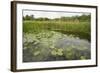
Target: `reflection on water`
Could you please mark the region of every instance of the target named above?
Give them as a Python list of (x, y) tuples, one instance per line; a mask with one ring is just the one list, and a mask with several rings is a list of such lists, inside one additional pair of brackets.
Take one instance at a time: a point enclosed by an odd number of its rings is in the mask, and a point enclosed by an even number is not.
[(51, 31), (42, 31), (38, 33), (24, 33), (23, 46), (23, 62), (31, 62), (46, 61), (56, 61), (60, 60), (58, 61), (63, 60), (84, 60), (92, 58), (90, 57), (91, 55), (90, 50), (91, 52), (91, 47), (89, 46), (91, 46), (89, 41), (84, 39), (80, 39), (80, 38), (73, 35), (66, 35), (59, 32)]

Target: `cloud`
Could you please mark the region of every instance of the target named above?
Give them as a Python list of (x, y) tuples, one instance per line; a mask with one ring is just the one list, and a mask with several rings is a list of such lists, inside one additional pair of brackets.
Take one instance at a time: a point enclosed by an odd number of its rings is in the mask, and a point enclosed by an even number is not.
[(64, 16), (65, 17), (78, 16), (80, 16), (84, 14), (88, 15), (90, 13), (85, 13), (79, 12), (81, 13), (76, 12), (78, 13), (74, 12), (69, 12), (65, 11), (67, 12), (55, 11), (43, 11), (29, 10), (24, 10), (23, 12), (23, 16), (30, 15), (34, 15), (35, 18), (44, 17), (52, 19), (55, 18), (59, 18)]

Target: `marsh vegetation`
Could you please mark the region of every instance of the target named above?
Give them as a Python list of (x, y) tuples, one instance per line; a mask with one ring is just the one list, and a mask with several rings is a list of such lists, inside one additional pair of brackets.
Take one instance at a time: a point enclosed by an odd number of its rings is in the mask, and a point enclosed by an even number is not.
[(23, 62), (31, 62), (48, 61), (52, 61), (69, 60), (83, 60), (90, 59), (91, 57), (91, 46), (90, 48), (91, 40), (91, 24), (90, 26), (91, 19), (90, 21), (91, 17), (90, 15), (83, 15), (85, 14), (78, 16), (73, 16), (69, 17), (65, 16), (59, 18), (55, 18), (51, 19), (46, 17), (45, 18), (43, 17), (35, 18), (35, 16), (33, 15), (29, 15), (23, 16)]

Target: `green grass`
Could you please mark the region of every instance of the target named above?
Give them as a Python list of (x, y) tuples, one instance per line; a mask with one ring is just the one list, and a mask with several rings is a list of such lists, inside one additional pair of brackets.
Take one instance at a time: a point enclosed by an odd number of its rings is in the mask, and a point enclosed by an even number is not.
[(77, 22), (73, 21), (75, 22), (71, 21), (70, 22), (66, 21), (68, 22), (62, 21), (23, 21), (23, 32), (28, 33), (34, 33), (32, 32), (36, 33), (44, 30), (51, 30), (59, 32), (66, 34), (72, 34), (81, 38), (86, 39), (90, 41), (90, 31), (91, 33), (90, 28), (90, 22), (79, 22), (75, 21)]

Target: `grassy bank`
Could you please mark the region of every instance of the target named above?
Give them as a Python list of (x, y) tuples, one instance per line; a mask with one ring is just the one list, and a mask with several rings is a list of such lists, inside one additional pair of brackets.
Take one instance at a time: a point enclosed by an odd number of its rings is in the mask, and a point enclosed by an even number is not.
[(23, 32), (26, 33), (31, 33), (29, 32), (34, 33), (32, 32), (36, 33), (39, 32), (43, 30), (50, 30), (59, 32), (69, 35), (67, 34), (71, 34), (77, 36), (81, 38), (86, 39), (90, 41), (90, 23), (89, 22), (85, 22), (73, 21), (66, 21), (68, 22), (62, 21), (52, 21), (48, 20), (50, 21), (23, 21)]

